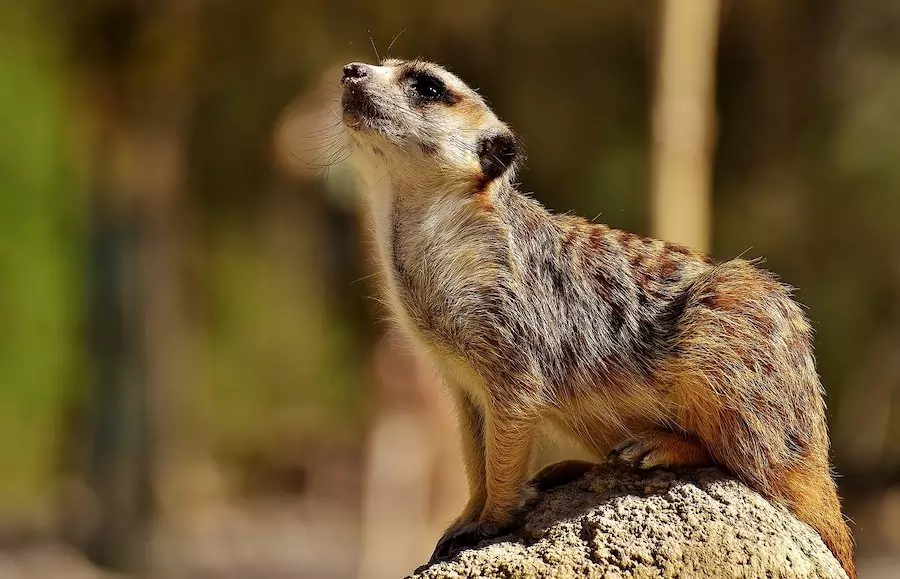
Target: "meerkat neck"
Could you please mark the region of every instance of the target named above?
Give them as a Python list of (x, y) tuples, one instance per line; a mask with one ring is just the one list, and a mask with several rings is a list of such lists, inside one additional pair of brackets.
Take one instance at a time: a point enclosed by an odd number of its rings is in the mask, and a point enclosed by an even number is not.
[(517, 194), (511, 184), (500, 179), (480, 188), (474, 184), (434, 187), (386, 178), (371, 186), (371, 213), (373, 218), (379, 263), (383, 271), (389, 294), (397, 294), (404, 282), (431, 283), (429, 279), (419, 279), (423, 264), (438, 266), (438, 262), (450, 255), (463, 244), (496, 242), (491, 232), (494, 228), (485, 226), (488, 220), (499, 218), (493, 212), (494, 204)]

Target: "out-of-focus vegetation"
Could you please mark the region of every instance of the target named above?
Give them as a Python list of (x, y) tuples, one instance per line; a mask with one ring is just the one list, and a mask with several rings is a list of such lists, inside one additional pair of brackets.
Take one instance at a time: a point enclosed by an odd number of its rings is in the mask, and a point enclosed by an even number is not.
[(79, 351), (79, 314), (82, 291), (80, 281), (84, 257), (82, 219), (84, 194), (70, 162), (66, 159), (64, 80), (58, 57), (56, 38), (27, 9), (12, 5), (0, 22), (0, 70), (5, 88), (0, 92), (0, 114), (4, 128), (0, 135), (0, 293), (0, 332), (0, 425), (0, 472), (3, 480), (0, 497), (6, 511), (19, 512), (36, 507), (52, 490), (52, 473), (58, 446), (60, 412), (66, 400), (83, 386)]
[[(286, 519), (306, 523), (294, 535), (302, 560), (277, 563), (313, 577), (352, 574), (355, 530), (372, 505), (397, 499), (389, 483), (367, 491), (367, 456), (379, 455), (379, 440), (444, 445), (449, 430), (424, 431), (436, 421), (403, 422), (417, 408), (432, 407), (435, 384), (403, 390), (379, 364), (379, 313), (367, 258), (371, 250), (355, 199), (346, 195), (348, 171), (336, 165), (325, 180), (299, 161), (322, 144), (305, 131), (287, 145), (276, 137), (279, 121), (300, 102), (338, 96), (336, 88), (319, 93), (323, 75), (352, 59), (375, 60), (369, 36), (383, 56), (392, 40), (394, 55), (437, 59), (477, 88), (523, 137), (529, 155), (522, 187), (557, 211), (571, 210), (632, 231), (649, 232), (653, 141), (651, 124), (660, 13), (656, 3), (513, 1), (423, 2), (170, 0), (0, 0), (0, 426), (0, 528), (37, 525), (45, 535), (59, 535), (102, 564), (136, 570), (135, 553), (150, 543), (153, 568), (176, 569), (179, 532), (205, 540), (226, 528), (262, 530), (238, 517), (192, 535), (176, 524), (199, 506), (240, 504), (247, 496), (286, 494), (306, 505)], [(893, 0), (723, 1), (715, 71), (712, 251), (717, 257), (758, 256), (795, 287), (815, 324), (820, 371), (829, 393), (836, 463), (862, 553), (900, 552), (900, 530), (886, 523), (900, 506), (900, 151), (900, 4)], [(386, 454), (396, 469), (428, 470), (399, 451)], [(346, 551), (328, 551), (327, 541), (347, 543)], [(440, 450), (421, 463), (446, 460)], [(298, 160), (288, 170), (278, 157)]]

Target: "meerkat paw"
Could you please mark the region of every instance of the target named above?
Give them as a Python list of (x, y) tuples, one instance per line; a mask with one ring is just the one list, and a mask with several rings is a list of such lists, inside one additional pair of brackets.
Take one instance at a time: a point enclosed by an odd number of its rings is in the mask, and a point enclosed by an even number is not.
[(485, 540), (501, 536), (509, 532), (514, 527), (514, 523), (500, 524), (488, 522), (471, 521), (456, 523), (447, 530), (438, 542), (429, 560), (429, 564), (453, 557), (465, 549), (475, 547)]
[(646, 469), (685, 466), (695, 467), (710, 466), (713, 462), (707, 450), (695, 440), (679, 434), (663, 431), (645, 431), (625, 440), (614, 448), (611, 453), (611, 457), (617, 458), (638, 468)]
[(566, 460), (543, 467), (531, 480), (529, 486), (536, 491), (546, 491), (572, 482), (579, 479), (598, 465), (591, 462), (579, 460)]
[[(444, 533), (437, 543), (429, 561), (431, 563), (452, 557), (464, 550), (476, 546), (483, 541), (505, 535), (522, 526), (524, 512), (537, 496), (540, 489), (534, 487), (533, 483), (523, 485), (518, 491), (516, 506), (503, 508), (499, 507), (484, 508), (484, 501), (471, 501), (462, 514)], [(482, 506), (477, 512), (473, 509), (477, 505)]]

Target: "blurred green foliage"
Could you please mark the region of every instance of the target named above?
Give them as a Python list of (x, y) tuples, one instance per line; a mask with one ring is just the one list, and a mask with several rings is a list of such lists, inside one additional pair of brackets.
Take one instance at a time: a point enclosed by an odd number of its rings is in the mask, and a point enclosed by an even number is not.
[(60, 412), (73, 389), (80, 386), (79, 316), (82, 291), (82, 229), (83, 191), (67, 159), (66, 143), (63, 139), (66, 110), (62, 88), (63, 81), (53, 38), (34, 19), (27, 8), (6, 11), (6, 18), (0, 20), (0, 116), (4, 128), (0, 133), (0, 322), (0, 464), (0, 511), (32, 509), (39, 498), (45, 500), (52, 483), (59, 437), (66, 434), (58, 430)]
[[(312, 267), (300, 248), (301, 264), (278, 259), (232, 229), (224, 228), (217, 236), (209, 270), (209, 289), (211, 296), (211, 314), (208, 373), (209, 379), (196, 404), (213, 448), (244, 451), (246, 445), (270, 443), (273, 436), (298, 436), (311, 433), (327, 438), (346, 438), (358, 435), (360, 409), (365, 399), (357, 362), (351, 357), (358, 348), (347, 320), (336, 312), (320, 279), (306, 275), (301, 265)], [(301, 236), (294, 249), (305, 243)]]

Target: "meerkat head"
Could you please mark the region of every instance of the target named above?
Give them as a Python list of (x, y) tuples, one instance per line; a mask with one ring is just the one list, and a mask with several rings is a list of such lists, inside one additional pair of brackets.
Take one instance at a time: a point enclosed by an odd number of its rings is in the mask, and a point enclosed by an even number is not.
[(500, 178), (512, 180), (521, 152), (515, 136), (506, 124), (500, 121), (479, 95), (456, 76), (437, 65), (422, 61), (405, 61), (390, 59), (378, 65), (351, 63), (343, 68), (342, 117), (355, 152), (383, 165), (392, 178), (411, 183), (479, 189)]

